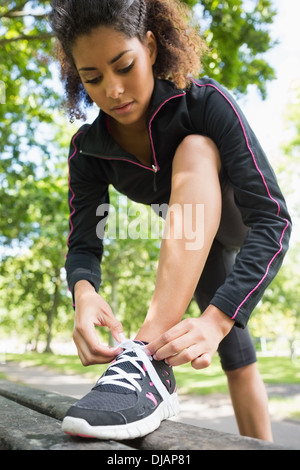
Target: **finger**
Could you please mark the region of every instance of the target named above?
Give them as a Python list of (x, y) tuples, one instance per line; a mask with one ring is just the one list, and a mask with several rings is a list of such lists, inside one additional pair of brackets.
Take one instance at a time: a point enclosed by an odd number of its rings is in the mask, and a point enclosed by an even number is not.
[(155, 356), (159, 361), (179, 352), (183, 345), (178, 342), (177, 344), (172, 342), (185, 335), (189, 330), (183, 321), (170, 329), (159, 337), (148, 344), (145, 349), (149, 354)]
[(86, 366), (98, 364), (102, 364), (111, 362), (117, 355), (123, 351), (123, 350), (119, 348), (113, 349), (112, 348), (110, 353), (101, 353), (100, 351), (96, 353), (92, 353), (85, 343), (84, 342), (81, 346), (77, 346), (78, 354), (79, 357), (83, 365)]
[(113, 348), (107, 345), (100, 343), (97, 335), (94, 326), (90, 327), (86, 327), (83, 331), (78, 329), (74, 330), (73, 338), (77, 348), (79, 357), (80, 357), (81, 361), (85, 366), (94, 364), (105, 363), (109, 362), (118, 354), (123, 350), (117, 347)]
[(108, 326), (114, 338), (117, 342), (118, 343), (122, 343), (126, 339), (124, 334), (123, 331), (123, 327), (121, 323), (120, 322), (116, 322), (118, 323), (114, 323), (112, 326)]
[(123, 328), (122, 324), (113, 314), (109, 306), (107, 306), (107, 311), (105, 315), (101, 315), (99, 325), (108, 327), (108, 328), (111, 332), (115, 340), (119, 343), (120, 343), (125, 340), (125, 336), (123, 332)]
[(179, 365), (188, 362), (196, 357), (196, 352), (193, 356), (192, 348), (194, 344), (189, 332), (170, 342), (166, 345), (159, 349), (154, 355), (154, 359), (160, 360), (167, 359), (170, 365)]
[(198, 370), (206, 368), (210, 366), (212, 359), (211, 355), (208, 353), (203, 353), (202, 355), (196, 358), (192, 361), (191, 360), (191, 364), (193, 368)]
[(176, 354), (166, 358), (166, 361), (169, 365), (173, 366), (177, 366), (192, 362), (194, 360), (199, 356), (199, 344), (193, 344), (191, 345), (183, 348)]

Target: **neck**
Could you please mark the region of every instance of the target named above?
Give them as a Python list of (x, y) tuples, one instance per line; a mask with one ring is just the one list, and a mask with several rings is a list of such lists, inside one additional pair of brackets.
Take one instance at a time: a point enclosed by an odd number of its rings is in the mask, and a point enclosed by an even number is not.
[(127, 125), (123, 125), (114, 119), (110, 117), (109, 118), (110, 127), (112, 135), (117, 136), (121, 138), (130, 136), (131, 135), (141, 135), (145, 133), (147, 133), (147, 129), (146, 122), (144, 121), (139, 121), (132, 124)]

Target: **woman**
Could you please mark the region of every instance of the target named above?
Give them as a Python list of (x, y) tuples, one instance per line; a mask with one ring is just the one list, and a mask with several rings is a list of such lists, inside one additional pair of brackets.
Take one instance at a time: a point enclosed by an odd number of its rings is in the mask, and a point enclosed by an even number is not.
[[(239, 428), (242, 434), (272, 441), (265, 389), (257, 369), (255, 351), (246, 327), (250, 314), (279, 268), (288, 245), (290, 230), (290, 220), (284, 200), (264, 153), (240, 109), (226, 90), (213, 80), (192, 78), (200, 69), (200, 59), (205, 47), (196, 32), (182, 18), (188, 17), (176, 0), (54, 0), (52, 4), (51, 23), (60, 45), (61, 62), (71, 118), (81, 116), (80, 105), (94, 102), (101, 110), (93, 125), (84, 125), (73, 137), (69, 156), (70, 220), (69, 250), (66, 263), (68, 282), (75, 304), (74, 340), (83, 365), (109, 362), (118, 356), (90, 393), (70, 409), (63, 423), (63, 430), (68, 433), (106, 439), (126, 439), (144, 435), (158, 427), (162, 420), (177, 413), (176, 388), (172, 367), (189, 361), (196, 370), (209, 366), (213, 354), (218, 350), (227, 379)], [(168, 203), (167, 225), (168, 235), (162, 239), (155, 289), (147, 314), (134, 342), (123, 342), (122, 326), (98, 291), (101, 277), (99, 263), (102, 256), (102, 244), (97, 235), (98, 207), (109, 202), (108, 188), (110, 184), (133, 200), (152, 205)], [(121, 347), (113, 349), (99, 343), (95, 333), (95, 325), (108, 327)], [(190, 234), (186, 233), (183, 212), (185, 205), (191, 206), (196, 241), (197, 249), (189, 249)], [(180, 320), (194, 294), (202, 313), (198, 318)], [(196, 210), (199, 206), (205, 209), (203, 223), (197, 225)], [(173, 236), (180, 229), (182, 237)]]

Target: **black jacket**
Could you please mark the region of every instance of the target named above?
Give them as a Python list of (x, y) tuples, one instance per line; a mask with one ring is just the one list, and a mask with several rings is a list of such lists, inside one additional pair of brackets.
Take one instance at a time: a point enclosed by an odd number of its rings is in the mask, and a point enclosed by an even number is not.
[[(69, 249), (66, 262), (68, 284), (72, 293), (77, 281), (83, 279), (90, 281), (98, 291), (101, 279), (100, 263), (103, 249), (102, 244), (95, 231), (100, 219), (95, 213), (100, 204), (109, 202), (108, 188), (111, 183), (119, 192), (127, 195), (132, 200), (146, 204), (160, 204), (169, 203), (172, 163), (176, 149), (186, 135), (198, 134), (210, 137), (218, 147), (222, 163), (221, 181), (223, 198), (223, 215), (218, 236), (224, 245), (241, 245), (233, 270), (223, 285), (216, 292), (210, 302), (235, 320), (239, 326), (245, 326), (253, 309), (261, 298), (264, 291), (279, 269), (288, 246), (291, 223), (285, 202), (277, 183), (276, 178), (257, 139), (238, 106), (228, 92), (216, 82), (210, 79), (192, 80), (192, 86), (186, 90), (176, 90), (171, 82), (156, 79), (147, 121), (152, 149), (153, 166), (149, 167), (142, 164), (132, 155), (123, 150), (108, 133), (107, 117), (102, 111), (91, 125), (85, 124), (72, 139), (69, 157), (69, 182), (70, 232), (68, 240)], [(245, 228), (242, 238), (232, 232), (226, 223), (232, 216), (236, 219), (240, 218), (240, 225)]]

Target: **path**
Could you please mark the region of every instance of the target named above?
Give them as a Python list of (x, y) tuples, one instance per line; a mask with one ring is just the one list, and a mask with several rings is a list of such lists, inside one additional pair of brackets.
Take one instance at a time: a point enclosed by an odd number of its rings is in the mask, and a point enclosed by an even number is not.
[[(229, 396), (224, 394), (215, 394), (207, 396), (200, 396), (180, 395), (180, 414), (175, 420), (209, 429), (213, 429), (230, 433), (238, 434), (238, 430), (236, 424), (230, 401)], [(44, 367), (23, 367), (19, 364), (7, 362), (9, 363), (0, 364), (0, 373), (4, 373), (8, 379), (20, 382), (30, 386), (74, 397), (76, 399), (81, 397), (90, 391), (92, 385), (90, 380), (84, 377), (76, 375), (64, 375)], [(287, 446), (300, 450), (300, 421), (283, 419), (272, 413), (272, 408), (270, 408), (273, 433), (275, 442), (280, 445)], [(300, 409), (300, 383), (299, 385), (283, 386), (279, 385), (267, 386), (269, 396), (294, 397)]]

